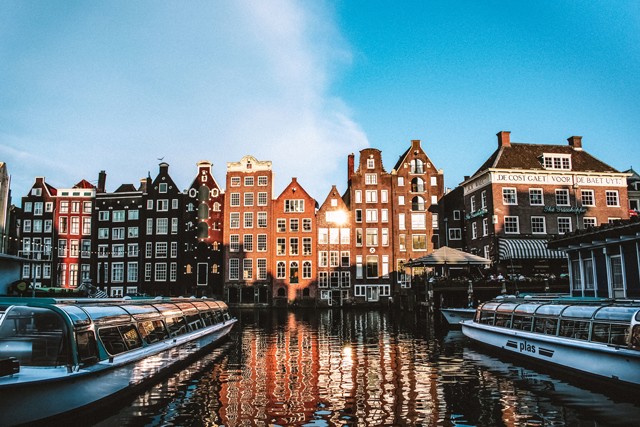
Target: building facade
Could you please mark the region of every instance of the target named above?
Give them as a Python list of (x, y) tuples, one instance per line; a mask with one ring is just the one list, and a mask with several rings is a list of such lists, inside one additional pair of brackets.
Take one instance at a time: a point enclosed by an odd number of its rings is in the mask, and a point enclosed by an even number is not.
[(224, 191), (217, 183), (211, 172), (212, 166), (211, 162), (205, 161), (197, 162), (198, 172), (187, 192), (185, 199), (186, 204), (184, 221), (185, 259), (183, 278), (190, 294), (200, 296), (204, 295), (222, 298), (224, 287)]
[(10, 211), (11, 201), (10, 180), (10, 176), (8, 172), (6, 163), (0, 161), (0, 254), (4, 254), (8, 252), (10, 229)]
[(574, 136), (569, 138), (566, 146), (517, 143), (510, 142), (510, 132), (498, 132), (498, 148), (477, 172), (463, 182), (467, 245), (471, 252), (493, 260), (498, 272), (525, 275), (561, 273), (565, 269), (564, 254), (546, 248), (549, 237), (628, 218), (628, 209), (626, 175), (595, 158), (582, 149), (582, 137)]
[(227, 267), (224, 284), (226, 301), (236, 304), (270, 304), (272, 300), (272, 279), (267, 272), (267, 266), (271, 264), (269, 257), (269, 249), (257, 251), (259, 241), (267, 240), (271, 232), (273, 213), (273, 177), (271, 161), (260, 161), (252, 156), (245, 156), (238, 162), (227, 163), (226, 186), (227, 190), (224, 201), (224, 243), (226, 266)]
[(355, 274), (355, 267), (352, 262), (353, 240), (353, 225), (351, 213), (334, 184), (329, 193), (317, 212), (317, 271), (318, 301), (319, 305), (336, 306), (341, 306), (351, 301), (353, 295), (352, 280)]
[[(294, 177), (284, 190), (273, 202), (273, 212), (275, 224), (275, 228), (272, 233), (271, 246), (276, 252), (270, 267), (273, 277), (272, 294), (276, 305), (300, 304), (310, 305), (315, 301), (317, 292), (316, 271), (316, 202), (304, 189)], [(268, 252), (266, 246), (261, 246), (261, 235), (258, 235), (257, 250), (263, 253), (266, 261)], [(266, 268), (262, 270), (259, 265), (258, 271), (259, 279), (266, 277), (269, 272)], [(264, 235), (263, 239), (268, 241), (268, 235)]]

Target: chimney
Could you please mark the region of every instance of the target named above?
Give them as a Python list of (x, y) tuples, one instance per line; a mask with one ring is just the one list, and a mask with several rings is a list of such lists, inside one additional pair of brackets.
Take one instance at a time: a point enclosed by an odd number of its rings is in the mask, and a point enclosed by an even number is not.
[(103, 170), (99, 172), (98, 184), (97, 191), (99, 193), (103, 193), (105, 192), (106, 180), (106, 172)]
[(138, 191), (145, 193), (147, 192), (147, 180), (146, 178), (142, 178), (141, 180), (140, 178), (140, 185), (138, 189)]
[(352, 153), (348, 155), (348, 177), (347, 177), (349, 184), (351, 181), (351, 177), (354, 173), (354, 154)]
[(498, 146), (499, 148), (504, 147), (509, 147), (511, 146), (510, 137), (510, 131), (501, 131), (497, 133), (498, 141)]
[(582, 137), (580, 136), (572, 136), (568, 138), (568, 140), (569, 146), (573, 147), (574, 150), (578, 150), (578, 151), (582, 150)]
[(421, 141), (419, 140), (411, 140), (411, 148), (413, 151), (417, 150), (421, 148)]

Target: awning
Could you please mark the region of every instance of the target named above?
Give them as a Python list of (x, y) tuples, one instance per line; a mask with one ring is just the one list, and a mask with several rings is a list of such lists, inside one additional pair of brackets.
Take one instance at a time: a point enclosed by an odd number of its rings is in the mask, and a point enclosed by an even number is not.
[(521, 259), (561, 259), (566, 258), (566, 254), (561, 251), (548, 249), (547, 244), (547, 240), (541, 239), (499, 239), (499, 254), (500, 260)]
[(487, 265), (491, 264), (491, 260), (459, 250), (445, 246), (443, 246), (430, 254), (405, 263), (404, 265), (409, 267), (424, 266), (448, 266), (481, 265)]

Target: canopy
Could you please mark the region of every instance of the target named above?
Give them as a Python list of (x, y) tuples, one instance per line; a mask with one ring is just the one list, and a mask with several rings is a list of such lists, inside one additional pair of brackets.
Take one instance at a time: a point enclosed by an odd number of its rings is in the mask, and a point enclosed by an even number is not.
[(541, 239), (499, 239), (499, 255), (501, 260), (518, 259), (561, 259), (566, 258), (566, 254), (563, 251), (548, 249), (547, 244), (547, 240)]
[(491, 264), (491, 260), (486, 258), (445, 246), (443, 246), (430, 254), (408, 262), (404, 265), (409, 267), (428, 266), (438, 266), (473, 265), (487, 265)]

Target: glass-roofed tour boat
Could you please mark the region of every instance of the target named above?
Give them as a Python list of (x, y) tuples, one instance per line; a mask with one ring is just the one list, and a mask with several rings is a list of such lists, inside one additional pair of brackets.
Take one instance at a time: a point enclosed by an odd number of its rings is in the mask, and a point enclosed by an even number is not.
[(29, 298), (0, 298), (0, 425), (26, 424), (74, 411), (153, 381), (153, 377), (185, 362), (218, 342), (229, 333), (237, 319), (230, 317), (226, 303), (210, 299), (181, 298), (131, 299), (75, 299)]
[(613, 380), (617, 383), (636, 387), (640, 386), (640, 301), (560, 298), (514, 298), (490, 300), (479, 306), (473, 319), (462, 322), (461, 327), (463, 334), (475, 341), (507, 353), (525, 356), (548, 365), (553, 365), (592, 375), (599, 378)]

